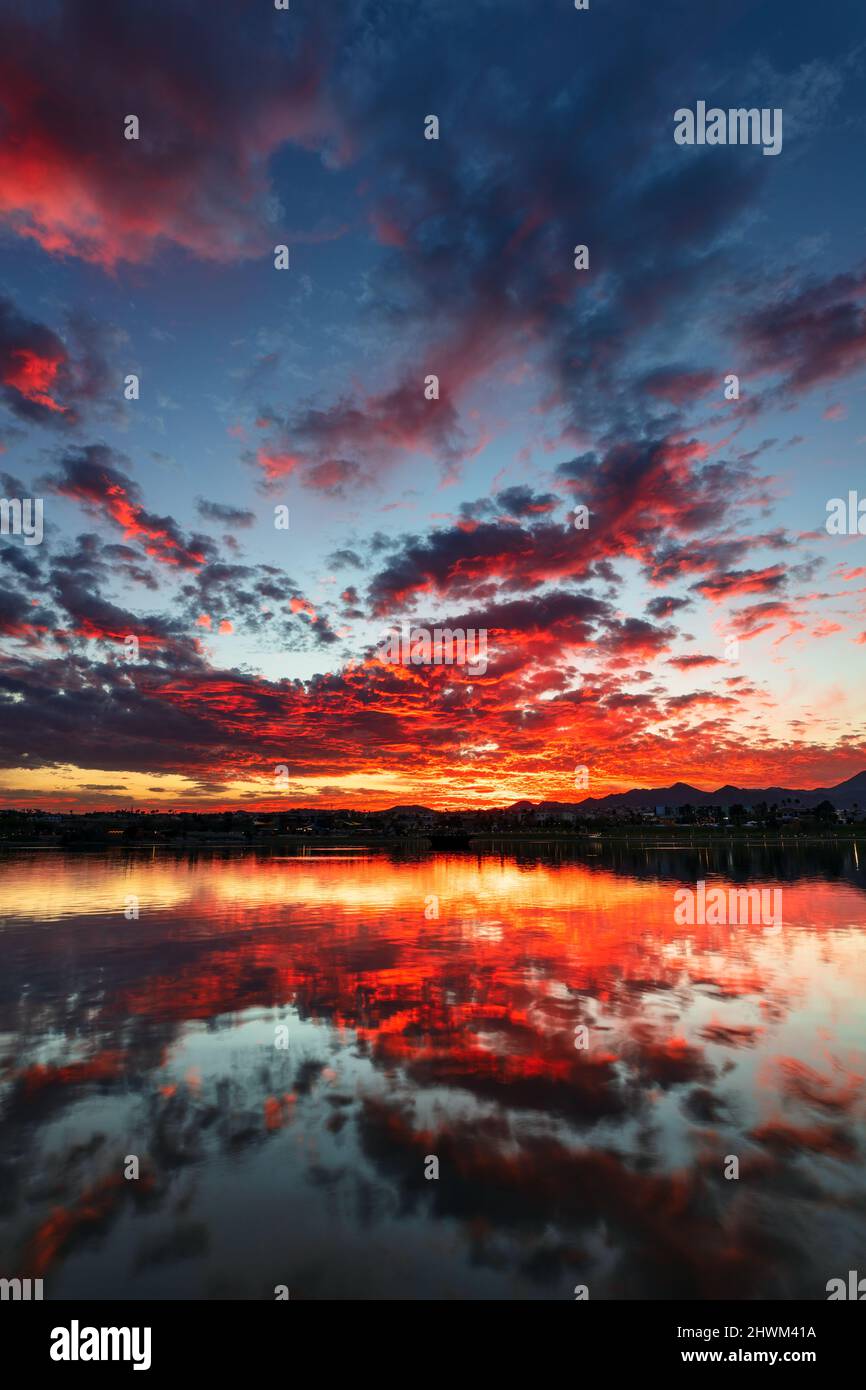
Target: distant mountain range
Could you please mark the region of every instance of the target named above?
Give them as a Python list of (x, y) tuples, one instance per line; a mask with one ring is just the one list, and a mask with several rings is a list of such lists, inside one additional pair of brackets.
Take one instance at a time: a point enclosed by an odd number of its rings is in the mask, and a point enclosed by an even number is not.
[[(748, 807), (763, 803), (794, 811), (813, 808), (823, 801), (830, 801), (836, 809), (866, 808), (866, 770), (835, 786), (810, 789), (774, 787), (756, 789), (726, 785), (713, 792), (702, 791), (684, 782), (677, 782), (671, 786), (654, 788), (639, 788), (598, 798), (587, 797), (578, 802), (521, 800), (504, 809), (515, 814), (525, 811), (536, 811), (553, 815), (562, 812), (598, 813), (618, 809), (654, 809), (658, 806), (677, 808), (687, 805), (698, 806), (714, 805), (727, 807), (738, 804)], [(381, 814), (431, 814), (430, 809), (420, 805), (393, 807)]]
[(855, 806), (866, 807), (866, 770), (835, 786), (812, 789), (791, 789), (777, 786), (757, 789), (726, 785), (713, 792), (705, 792), (681, 781), (667, 787), (632, 790), (599, 798), (588, 797), (578, 803), (540, 803), (539, 810), (563, 806), (573, 809), (577, 807), (586, 812), (612, 810), (617, 808), (652, 809), (660, 805), (674, 807), (716, 805), (727, 806), (738, 804), (753, 806), (763, 802), (779, 807), (784, 803), (794, 808), (809, 809), (828, 799), (837, 809), (850, 809)]

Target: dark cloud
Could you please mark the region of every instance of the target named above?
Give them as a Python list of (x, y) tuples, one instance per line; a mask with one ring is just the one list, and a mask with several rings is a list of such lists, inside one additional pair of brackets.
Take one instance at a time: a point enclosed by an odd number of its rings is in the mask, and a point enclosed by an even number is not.
[(562, 499), (551, 493), (536, 494), (528, 486), (520, 485), (504, 490), (496, 495), (496, 504), (508, 515), (515, 517), (524, 517), (549, 513), (561, 505)]
[(210, 501), (200, 497), (197, 501), (197, 510), (202, 519), (239, 528), (248, 528), (255, 523), (256, 517), (253, 511)]
[(819, 384), (841, 379), (866, 365), (866, 270), (861, 268), (855, 273), (841, 274), (825, 281), (812, 281), (797, 287), (782, 285), (770, 301), (745, 312), (735, 325), (735, 331), (749, 355), (752, 370), (782, 378), (774, 394), (794, 397)]
[[(64, 335), (26, 318), (9, 299), (0, 298), (0, 399), (14, 415), (29, 422), (52, 427), (73, 427), (87, 407), (106, 398), (112, 383), (106, 356), (115, 349), (116, 333), (98, 324), (88, 315), (78, 312), (66, 316)], [(114, 384), (119, 399), (121, 382)]]
[(195, 568), (216, 552), (213, 543), (208, 537), (196, 534), (186, 538), (172, 517), (155, 515), (144, 508), (138, 486), (122, 468), (129, 461), (102, 443), (68, 451), (60, 460), (58, 469), (40, 479), (38, 485), (80, 502), (88, 511), (105, 517), (122, 529), (126, 537), (136, 539), (148, 555), (164, 564), (184, 568)]
[[(0, 214), (11, 229), (54, 255), (74, 256), (106, 267), (149, 260), (161, 246), (172, 244), (207, 260), (228, 261), (264, 253), (274, 240), (267, 230), (270, 189), (267, 160), (283, 143), (329, 145), (335, 155), (346, 145), (341, 125), (322, 87), (330, 26), (321, 12), (282, 26), (273, 8), (256, 11), (239, 0), (230, 0), (206, 16), (192, 0), (179, 0), (162, 14), (128, 5), (97, 11), (84, 0), (36, 0), (27, 10), (0, 18), (2, 109), (6, 152)], [(130, 112), (140, 119), (140, 139), (124, 139), (124, 119)]]

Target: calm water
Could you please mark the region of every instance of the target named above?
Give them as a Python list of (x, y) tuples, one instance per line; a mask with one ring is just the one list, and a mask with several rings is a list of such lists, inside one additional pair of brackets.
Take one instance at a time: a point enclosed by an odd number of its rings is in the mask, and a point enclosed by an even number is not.
[[(352, 848), (279, 858), (237, 853), (19, 854), (0, 857), (0, 1275), (44, 1277), (46, 1298), (271, 1298), (280, 1284), (295, 1298), (573, 1298), (575, 1284), (587, 1284), (591, 1298), (824, 1297), (827, 1279), (866, 1268), (865, 880), (854, 846), (828, 850), (707, 851), (601, 848), (595, 856), (510, 847), (501, 854), (403, 857)], [(695, 881), (783, 888), (784, 927), (776, 936), (758, 926), (675, 926), (673, 892)], [(739, 1180), (725, 1180), (726, 1156), (739, 1158)], [(140, 1159), (139, 1180), (123, 1177), (129, 1155)], [(438, 1158), (439, 1180), (424, 1178), (427, 1156)], [(574, 1046), (582, 1024), (589, 1046)]]

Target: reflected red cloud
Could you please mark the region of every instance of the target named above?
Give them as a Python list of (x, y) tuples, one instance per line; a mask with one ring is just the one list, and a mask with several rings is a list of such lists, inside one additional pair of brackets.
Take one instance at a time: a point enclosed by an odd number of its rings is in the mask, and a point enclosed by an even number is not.
[[(845, 926), (862, 914), (862, 891), (835, 880), (818, 893), (809, 874), (785, 884), (787, 939), (702, 924), (684, 931), (672, 922), (674, 883), (605, 866), (491, 855), (392, 861), (384, 856), (287, 862), (209, 855), (205, 865), (183, 858), (143, 858), (128, 866), (142, 901), (160, 909), (124, 926), (122, 940), (106, 951), (103, 908), (117, 870), (109, 860), (95, 860), (84, 876), (71, 856), (45, 889), (48, 904), (60, 897), (76, 912), (41, 934), (25, 923), (35, 971), (63, 978), (58, 961), (100, 959), (105, 986), (96, 1005), (87, 1004), (88, 1026), (106, 1045), (87, 1062), (23, 1068), (18, 1079), (17, 1119), (29, 1125), (49, 1092), (56, 1108), (127, 1084), (132, 1067), (150, 1120), (139, 1142), (149, 1164), (145, 1182), (128, 1183), (119, 1175), (82, 1183), (81, 1194), (41, 1219), (23, 1254), (24, 1273), (40, 1277), (119, 1215), (123, 1200), (159, 1199), (176, 1171), (184, 1171), (201, 1137), (229, 1154), (242, 1143), (271, 1143), (284, 1128), (324, 1112), (329, 1132), (352, 1132), (381, 1182), (398, 1182), (409, 1206), (423, 1194), (436, 1216), (456, 1221), (480, 1255), (492, 1230), (531, 1232), (551, 1206), (572, 1240), (602, 1218), (630, 1255), (711, 1295), (745, 1276), (764, 1287), (762, 1232), (724, 1185), (720, 1155), (742, 1150), (742, 1173), (765, 1185), (787, 1182), (806, 1153), (853, 1163), (859, 1153), (851, 1129), (815, 1122), (811, 1109), (855, 1111), (864, 1078), (835, 1059), (828, 1034), (823, 1069), (810, 1066), (815, 1030), (797, 1028), (800, 987), (791, 977), (792, 950), (804, 975), (834, 984), (834, 1016), (855, 1009), (863, 983), (856, 928)], [(296, 1059), (294, 1081), (267, 1065), (259, 1025), (268, 1016), (319, 1029), (321, 1044)], [(256, 1038), (232, 1044), (234, 1080), (243, 1084), (226, 1096), (224, 1070), (200, 1054), (193, 1069), (180, 1043), (207, 1024), (241, 1029), (255, 1019)], [(736, 1114), (743, 1095), (785, 1115), (742, 1130)], [(437, 1154), (449, 1181), (427, 1186), (419, 1176), (428, 1153)], [(441, 917), (423, 915), (428, 892), (441, 891)], [(771, 1049), (780, 1036), (799, 1050), (779, 1059)], [(673, 1124), (679, 1140), (669, 1151), (659, 1137)], [(113, 1045), (119, 1037), (138, 1039), (132, 1053)], [(348, 1070), (338, 1058), (335, 1039), (354, 1060)], [(578, 1025), (588, 1028), (588, 1047), (575, 1045)], [(18, 881), (6, 889), (17, 903), (22, 897)]]
[(838, 1112), (850, 1112), (862, 1099), (866, 1076), (846, 1070), (839, 1062), (833, 1061), (829, 1075), (810, 1067), (797, 1058), (787, 1057), (779, 1061), (782, 1083), (787, 1094), (797, 1100), (823, 1110)]
[(108, 1051), (88, 1060), (60, 1066), (35, 1064), (20, 1074), (17, 1080), (20, 1098), (25, 1101), (30, 1100), (37, 1094), (56, 1088), (60, 1089), (114, 1079), (122, 1074), (127, 1064), (126, 1055), (117, 1051)]
[(827, 1126), (798, 1126), (778, 1121), (762, 1125), (753, 1131), (749, 1137), (773, 1150), (784, 1152), (802, 1151), (829, 1155), (841, 1159), (854, 1158), (859, 1148), (852, 1135), (839, 1127)]
[(153, 1186), (153, 1178), (143, 1172), (136, 1182), (128, 1182), (121, 1176), (106, 1177), (86, 1189), (73, 1207), (57, 1207), (49, 1217), (41, 1223), (25, 1248), (22, 1259), (22, 1277), (45, 1278), (76, 1242), (103, 1230), (114, 1216), (120, 1203), (127, 1197), (137, 1200), (146, 1196)]

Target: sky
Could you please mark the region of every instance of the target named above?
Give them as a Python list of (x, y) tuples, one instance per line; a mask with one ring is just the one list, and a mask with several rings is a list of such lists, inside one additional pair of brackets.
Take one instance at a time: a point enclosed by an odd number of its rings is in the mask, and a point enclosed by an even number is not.
[[(644, 785), (825, 787), (865, 769), (866, 535), (828, 533), (828, 503), (866, 496), (866, 11), (858, 2), (593, 0), (585, 12), (564, 0), (293, 0), (286, 11), (265, 0), (150, 0), (98, 7), (81, 0), (0, 3), (0, 487), (3, 499), (42, 500), (42, 541), (7, 526), (0, 540), (0, 805), (50, 808), (499, 806), (522, 798), (575, 800)], [(675, 111), (707, 107), (782, 110), (783, 148), (766, 156), (760, 144), (677, 144)], [(403, 624), (484, 634), (487, 669), (387, 659), (382, 635)]]

